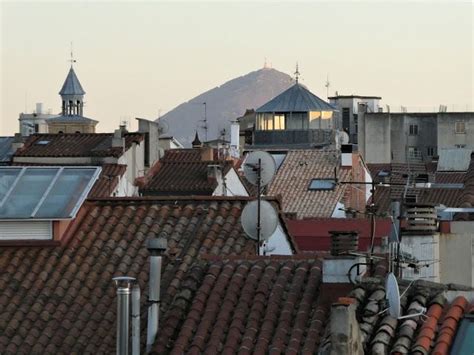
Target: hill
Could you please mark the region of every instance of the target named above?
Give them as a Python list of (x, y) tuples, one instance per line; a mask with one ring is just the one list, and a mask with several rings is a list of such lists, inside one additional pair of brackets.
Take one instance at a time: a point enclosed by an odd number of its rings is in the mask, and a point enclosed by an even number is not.
[(201, 140), (205, 140), (204, 120), (204, 101), (206, 104), (208, 128), (207, 139), (211, 140), (217, 138), (222, 130), (226, 130), (228, 136), (230, 121), (242, 116), (247, 108), (257, 108), (282, 92), (292, 85), (292, 78), (288, 75), (274, 69), (264, 68), (231, 80), (222, 85), (201, 94), (178, 106), (161, 117), (161, 119), (166, 120), (169, 126), (169, 130), (167, 134), (172, 135), (186, 146), (190, 146), (197, 129)]

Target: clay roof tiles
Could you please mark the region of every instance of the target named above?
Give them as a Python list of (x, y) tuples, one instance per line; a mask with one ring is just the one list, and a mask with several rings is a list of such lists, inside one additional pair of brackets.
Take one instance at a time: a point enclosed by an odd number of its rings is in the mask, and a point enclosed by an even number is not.
[[(35, 134), (30, 136), (23, 147), (16, 152), (14, 156), (23, 157), (116, 157), (120, 157), (123, 153), (123, 147), (112, 147), (113, 133), (75, 133), (73, 134)], [(144, 139), (144, 135), (139, 133), (126, 133), (124, 137), (125, 139), (125, 149), (129, 149), (134, 142), (139, 142)]]
[(324, 150), (308, 149), (306, 150), (293, 150), (288, 152), (286, 157), (276, 174), (268, 189), (268, 195), (273, 196), (282, 195), (282, 206), (285, 213), (296, 213), (297, 218), (316, 217), (330, 217), (335, 209), (337, 203), (344, 199), (344, 195), (347, 185), (336, 185), (334, 190), (308, 190), (312, 179), (334, 179), (334, 169), (338, 167), (338, 179), (342, 181), (349, 181), (351, 178), (351, 169), (343, 168), (339, 169), (339, 153), (334, 150)]
[(148, 252), (145, 246), (146, 239), (161, 236), (168, 240), (168, 249), (164, 258), (162, 281), (161, 323), (163, 327), (158, 344), (168, 344), (179, 331), (193, 294), (199, 287), (202, 275), (208, 270), (198, 262), (201, 255), (239, 255), (243, 257), (255, 254), (256, 244), (242, 232), (239, 217), (248, 199), (229, 198), (189, 199), (123, 199), (89, 200), (64, 239), (62, 245), (54, 247), (1, 247), (0, 252), (0, 335), (0, 349), (6, 353), (110, 353), (115, 351), (116, 315), (116, 300), (115, 291), (111, 277), (122, 275), (136, 277), (142, 290), (142, 315), (146, 318), (146, 309), (148, 270)]
[(101, 173), (90, 192), (89, 193), (89, 198), (110, 197), (115, 190), (118, 184), (120, 179), (124, 174), (126, 170), (127, 166), (122, 164), (103, 164)]

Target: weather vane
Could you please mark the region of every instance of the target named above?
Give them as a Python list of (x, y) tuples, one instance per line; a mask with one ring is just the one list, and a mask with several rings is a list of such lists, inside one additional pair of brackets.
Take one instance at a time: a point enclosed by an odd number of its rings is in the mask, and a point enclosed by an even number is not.
[(298, 61), (296, 64), (296, 70), (294, 74), (295, 74), (296, 83), (298, 83), (299, 78), (300, 74), (298, 67)]
[(72, 64), (76, 62), (75, 58), (74, 60), (73, 51), (73, 42), (71, 42), (70, 58), (71, 67), (74, 65)]

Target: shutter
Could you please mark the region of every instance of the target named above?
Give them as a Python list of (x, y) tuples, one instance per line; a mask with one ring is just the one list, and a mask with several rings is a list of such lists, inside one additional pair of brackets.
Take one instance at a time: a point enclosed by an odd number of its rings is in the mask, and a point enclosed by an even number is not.
[(0, 221), (0, 240), (52, 240), (52, 221)]

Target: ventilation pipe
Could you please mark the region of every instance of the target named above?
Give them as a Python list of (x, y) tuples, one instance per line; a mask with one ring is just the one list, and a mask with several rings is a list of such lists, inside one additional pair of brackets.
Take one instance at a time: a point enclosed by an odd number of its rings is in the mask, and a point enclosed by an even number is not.
[(147, 337), (146, 348), (147, 353), (151, 352), (154, 343), (157, 335), (159, 323), (160, 288), (161, 278), (162, 257), (161, 254), (167, 249), (167, 240), (162, 237), (149, 239), (147, 243), (147, 248), (150, 253), (150, 267), (149, 290), (149, 295), (148, 300), (149, 304), (148, 311)]
[(140, 355), (140, 297), (141, 295), (139, 286), (136, 282), (132, 289), (131, 297), (132, 299), (132, 305), (131, 303), (132, 309), (132, 355)]
[(240, 134), (240, 126), (238, 122), (236, 121), (232, 121), (231, 124), (231, 136), (230, 151), (231, 157), (236, 158), (236, 159), (240, 158), (239, 144)]
[(135, 281), (136, 279), (132, 277), (122, 276), (113, 278), (117, 288), (117, 329), (116, 350), (118, 355), (129, 355), (129, 310), (130, 302), (131, 286)]

